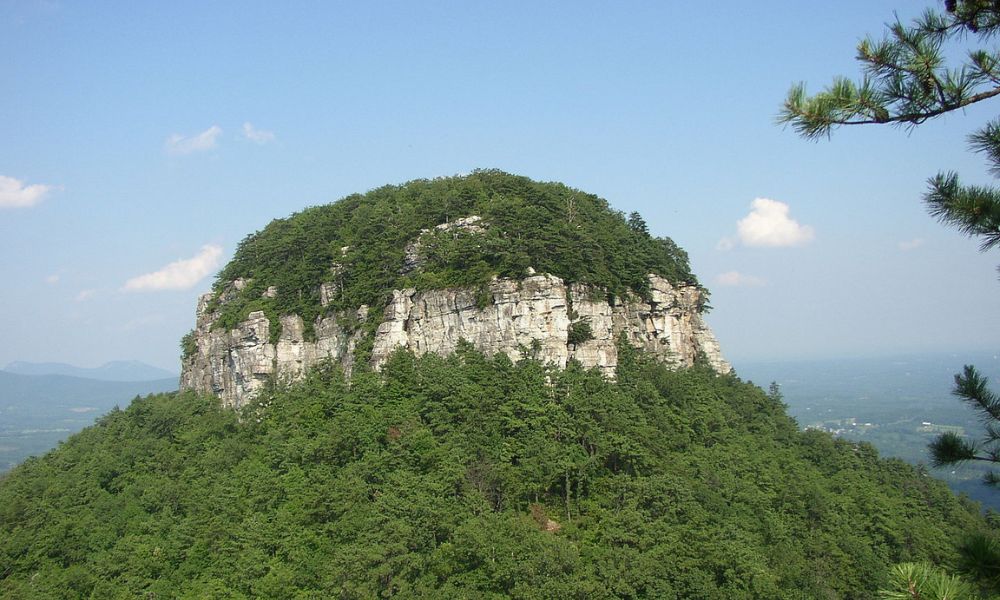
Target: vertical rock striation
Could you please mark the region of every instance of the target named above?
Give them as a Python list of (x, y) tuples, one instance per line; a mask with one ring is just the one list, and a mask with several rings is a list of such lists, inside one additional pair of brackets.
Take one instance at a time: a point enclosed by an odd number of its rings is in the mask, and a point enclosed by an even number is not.
[[(717, 340), (702, 319), (700, 304), (702, 291), (696, 286), (674, 286), (660, 276), (649, 275), (650, 293), (647, 300), (633, 294), (611, 303), (603, 291), (578, 284), (567, 285), (562, 279), (545, 273), (520, 279), (496, 279), (490, 284), (488, 298), (476, 289), (449, 289), (418, 292), (414, 289), (395, 290), (376, 327), (370, 362), (378, 370), (399, 347), (416, 353), (451, 354), (463, 339), (486, 354), (504, 353), (516, 361), (527, 355), (561, 368), (573, 359), (612, 378), (618, 362), (617, 341), (623, 333), (629, 343), (676, 367), (688, 367), (701, 357), (718, 372), (727, 373), (731, 367), (722, 357)], [(276, 343), (271, 343), (271, 324), (262, 312), (253, 312), (233, 330), (212, 329), (217, 314), (208, 312), (210, 294), (200, 298), (195, 336), (196, 351), (183, 358), (181, 388), (218, 395), (226, 405), (239, 407), (252, 397), (271, 379), (292, 380), (300, 378), (309, 368), (327, 359), (351, 372), (356, 347), (363, 337), (363, 328), (351, 331), (340, 325), (346, 315), (321, 317), (314, 323), (316, 340), (305, 340), (303, 320), (297, 315), (281, 316), (281, 331)], [(589, 326), (590, 334), (571, 343), (571, 329), (582, 322)], [(350, 321), (363, 322), (373, 317), (364, 305)]]

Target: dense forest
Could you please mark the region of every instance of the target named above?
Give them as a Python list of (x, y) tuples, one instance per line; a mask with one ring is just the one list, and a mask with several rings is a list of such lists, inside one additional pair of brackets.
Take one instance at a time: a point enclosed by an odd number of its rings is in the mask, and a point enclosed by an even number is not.
[[(518, 363), (505, 355), (485, 356), (466, 343), (448, 357), (397, 351), (378, 373), (359, 362), (350, 379), (330, 363), (314, 368), (298, 383), (273, 382), (238, 411), (222, 408), (217, 398), (185, 393), (151, 395), (112, 412), (44, 457), (29, 459), (0, 480), (0, 597), (13, 599), (80, 598), (610, 598), (868, 598), (900, 584), (898, 574), (964, 561), (963, 539), (996, 539), (976, 505), (951, 494), (943, 484), (899, 460), (881, 460), (872, 446), (796, 428), (775, 388), (768, 393), (732, 374), (720, 375), (701, 360), (690, 369), (671, 371), (621, 338), (614, 381), (571, 361), (564, 371), (544, 365), (529, 346)], [(393, 288), (485, 287), (493, 277), (524, 277), (531, 268), (617, 296), (648, 293), (647, 273), (697, 286), (685, 253), (667, 238), (651, 237), (640, 215), (623, 215), (592, 194), (494, 171), (389, 186), (277, 220), (243, 241), (215, 284), (216, 326), (229, 327), (255, 309), (276, 317), (297, 312), (309, 325), (321, 314), (352, 314), (359, 305), (379, 306)], [(475, 227), (438, 228), (474, 215)]]
[(364, 372), (347, 381), (334, 367), (314, 370), (302, 383), (269, 389), (240, 413), (220, 408), (216, 398), (170, 393), (137, 399), (126, 410), (114, 411), (46, 456), (29, 460), (0, 481), (0, 596), (7, 598), (373, 598), (377, 597), (534, 598), (871, 598), (887, 584), (893, 564), (912, 561), (952, 564), (961, 534), (988, 528), (974, 506), (953, 496), (944, 485), (900, 461), (880, 459), (871, 446), (833, 439), (828, 433), (798, 431), (776, 394), (701, 366), (673, 372), (623, 345), (617, 382), (572, 365), (564, 371), (552, 370), (530, 358), (514, 364), (505, 356), (486, 357), (466, 347), (448, 358), (397, 353), (381, 373)]
[[(317, 315), (356, 310), (361, 305), (382, 306), (394, 290), (413, 286), (419, 289), (485, 286), (493, 276), (522, 278), (528, 268), (604, 289), (613, 296), (632, 291), (643, 295), (648, 288), (647, 273), (656, 273), (673, 282), (698, 283), (689, 266), (687, 254), (668, 238), (652, 237), (639, 214), (627, 216), (610, 209), (606, 200), (557, 183), (543, 183), (493, 170), (482, 170), (463, 176), (414, 181), (352, 195), (331, 204), (309, 208), (287, 218), (277, 219), (241, 242), (231, 262), (220, 272), (214, 289), (217, 299), (225, 298), (217, 325), (231, 328), (253, 310), (262, 310), (270, 317), (275, 338), (280, 330), (278, 315), (296, 313), (304, 318), (307, 337)], [(436, 226), (474, 215), (482, 218), (483, 230), (474, 234), (434, 230)], [(407, 272), (405, 266), (407, 245), (421, 238), (421, 268)], [(334, 282), (338, 288), (326, 307), (321, 305), (320, 284)], [(230, 283), (241, 278), (248, 283), (243, 290), (232, 290)], [(265, 293), (271, 285), (277, 289), (274, 298)]]

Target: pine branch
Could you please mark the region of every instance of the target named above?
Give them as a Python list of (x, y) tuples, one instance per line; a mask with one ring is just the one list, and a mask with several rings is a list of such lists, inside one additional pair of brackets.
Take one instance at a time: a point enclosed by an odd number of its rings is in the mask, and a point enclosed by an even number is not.
[(986, 426), (986, 437), (984, 441), (986, 443), (992, 444), (992, 443), (1000, 441), (1000, 425), (993, 423), (987, 423)]
[(1000, 192), (995, 188), (976, 186), (960, 186), (956, 173), (939, 174), (928, 181), (930, 189), (924, 196), (930, 214), (944, 223), (955, 227), (967, 235), (984, 238), (979, 247), (983, 252), (1000, 245)]
[(986, 155), (991, 164), (990, 170), (995, 176), (1000, 177), (1000, 119), (996, 119), (990, 122), (977, 132), (969, 136), (969, 142), (970, 146), (974, 151), (982, 153)]
[(1000, 421), (1000, 399), (989, 390), (987, 378), (982, 375), (971, 365), (965, 365), (962, 374), (955, 375), (955, 387), (952, 394), (957, 396), (983, 414), (984, 419), (991, 421)]
[[(808, 99), (804, 98), (804, 83), (791, 90), (777, 121), (781, 124), (791, 123), (798, 133), (808, 138), (816, 138), (829, 135), (834, 126), (881, 124), (889, 123), (918, 125), (930, 119), (1000, 95), (1000, 86), (980, 93), (939, 104), (937, 107), (924, 110), (911, 110), (891, 115), (886, 103), (873, 108), (858, 100), (856, 96), (848, 98), (835, 94), (833, 88)], [(897, 97), (910, 103), (916, 103), (916, 99), (910, 95), (898, 94)]]
[[(988, 378), (981, 375), (972, 365), (966, 365), (961, 374), (955, 375), (955, 386), (953, 393), (978, 411), (986, 424), (986, 437), (980, 444), (971, 443), (953, 432), (947, 432), (939, 436), (929, 445), (932, 465), (936, 467), (950, 466), (971, 461), (985, 462), (995, 464), (1000, 463), (1000, 419), (1000, 398), (988, 388)], [(997, 486), (1000, 482), (1000, 476), (991, 470), (984, 476), (984, 480), (988, 485)]]
[(995, 0), (946, 0), (946, 10), (954, 17), (954, 24), (956, 28), (974, 33), (982, 39), (988, 39), (994, 35), (1000, 25), (1000, 11)]
[[(800, 135), (813, 139), (829, 135), (834, 127), (845, 125), (894, 124), (914, 126), (936, 117), (1000, 95), (1000, 73), (996, 72), (1000, 60), (993, 54), (980, 50), (971, 52), (967, 63), (959, 69), (949, 70), (943, 66), (942, 44), (947, 40), (961, 37), (972, 30), (984, 38), (1000, 27), (1000, 11), (994, 2), (985, 8), (977, 1), (956, 2), (947, 16), (929, 10), (909, 28), (898, 21), (888, 26), (888, 35), (878, 43), (869, 37), (858, 44), (857, 59), (864, 64), (865, 77), (859, 84), (845, 78), (836, 78), (828, 88), (811, 97), (806, 95), (804, 83), (792, 87), (777, 118), (780, 124), (791, 124)], [(989, 89), (975, 89), (990, 83)]]
[(985, 457), (977, 457), (975, 446), (965, 440), (953, 432), (947, 432), (942, 434), (929, 445), (931, 453), (931, 464), (935, 467), (947, 466), (978, 459), (985, 459)]

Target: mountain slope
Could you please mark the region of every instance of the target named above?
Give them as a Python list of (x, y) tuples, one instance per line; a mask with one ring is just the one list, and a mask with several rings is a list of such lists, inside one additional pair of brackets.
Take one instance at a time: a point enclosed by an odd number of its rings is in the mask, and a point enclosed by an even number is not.
[[(467, 176), (389, 186), (276, 221), (246, 239), (200, 306), (198, 328), (183, 341), (185, 372), (197, 365), (205, 393), (219, 392), (218, 380), (257, 384), (228, 410), (217, 397), (187, 392), (150, 396), (109, 414), (44, 457), (28, 460), (0, 480), (0, 598), (419, 598), (871, 598), (886, 584), (891, 565), (910, 560), (953, 565), (962, 534), (991, 528), (974, 505), (951, 495), (945, 486), (898, 460), (881, 460), (871, 446), (838, 441), (821, 432), (799, 432), (778, 398), (738, 379), (706, 343), (685, 345), (682, 340), (715, 340), (698, 326), (708, 298), (688, 268), (686, 255), (668, 239), (652, 237), (637, 214), (627, 219), (598, 198), (564, 186), (483, 170)], [(473, 340), (464, 334), (483, 324), (484, 314), (497, 332), (529, 332), (496, 351), (491, 326)], [(578, 349), (599, 341), (606, 361), (587, 371)], [(329, 340), (342, 340), (357, 366), (347, 378)], [(568, 350), (559, 361), (549, 360), (546, 347)], [(344, 334), (324, 338), (324, 326)]]
[(183, 340), (181, 389), (216, 394), (228, 405), (239, 406), (251, 400), (270, 379), (294, 380), (320, 362), (331, 361), (350, 373), (355, 367), (379, 369), (396, 347), (448, 355), (464, 339), (486, 354), (506, 353), (513, 361), (531, 352), (542, 361), (564, 367), (571, 359), (614, 376), (619, 337), (679, 368), (691, 366), (701, 356), (723, 373), (730, 369), (703, 317), (709, 295), (690, 271), (687, 255), (668, 238), (653, 237), (638, 214), (627, 217), (611, 209), (605, 200), (558, 183), (544, 183), (496, 171), (478, 171), (466, 176), (414, 181), (348, 197), (277, 220), (243, 240), (231, 262), (220, 272), (212, 293), (199, 298), (195, 328)]
[(270, 391), (240, 415), (191, 394), (149, 397), (111, 414), (51, 454), (18, 467), (0, 485), (0, 594), (7, 598), (89, 597), (364, 598), (378, 597), (577, 598), (870, 598), (884, 584), (890, 564), (909, 560), (950, 561), (960, 532), (986, 527), (973, 507), (962, 504), (940, 484), (899, 461), (880, 460), (870, 446), (836, 441), (824, 433), (798, 432), (778, 401), (736, 378), (699, 367), (674, 373), (633, 353), (620, 365), (618, 383), (579, 369), (551, 370), (532, 360), (514, 364), (503, 355), (488, 359), (466, 347), (448, 358), (397, 353), (381, 374), (356, 374), (350, 384), (333, 371), (316, 370), (300, 385)]
[[(675, 283), (697, 284), (686, 255), (671, 239), (652, 237), (638, 214), (629, 220), (610, 208), (606, 200), (558, 183), (545, 183), (493, 170), (480, 170), (466, 176), (419, 180), (352, 195), (331, 204), (309, 208), (284, 219), (277, 219), (241, 242), (233, 258), (219, 274), (214, 290), (217, 300), (227, 297), (218, 325), (231, 329), (252, 310), (264, 310), (280, 330), (277, 315), (295, 313), (310, 325), (320, 313), (384, 306), (395, 289), (414, 287), (420, 290), (486, 285), (494, 276), (521, 278), (529, 267), (573, 283), (585, 283), (619, 296), (628, 291), (647, 292), (649, 272)], [(326, 282), (337, 283), (337, 292), (322, 303), (321, 285)], [(451, 223), (465, 223), (458, 229), (439, 227)], [(419, 251), (411, 245), (421, 237)], [(237, 280), (244, 282), (236, 289), (231, 284)]]

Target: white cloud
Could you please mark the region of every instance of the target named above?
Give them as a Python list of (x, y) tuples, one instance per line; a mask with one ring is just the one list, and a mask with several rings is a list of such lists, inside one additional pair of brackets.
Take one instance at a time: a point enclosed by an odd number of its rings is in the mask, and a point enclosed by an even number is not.
[(57, 274), (51, 274), (44, 278), (45, 283), (49, 285), (54, 285), (58, 283), (61, 277)]
[(898, 248), (902, 251), (910, 251), (922, 246), (926, 241), (922, 238), (916, 238), (911, 240), (898, 242)]
[(222, 251), (221, 247), (214, 245), (205, 245), (197, 255), (192, 258), (175, 261), (156, 271), (135, 277), (127, 281), (123, 287), (124, 291), (144, 291), (177, 290), (189, 289), (205, 277), (213, 272), (218, 265)]
[(715, 279), (717, 285), (735, 287), (758, 287), (766, 284), (765, 280), (755, 276), (743, 274), (737, 271), (730, 271), (717, 275)]
[(75, 300), (77, 302), (83, 302), (91, 298), (96, 294), (96, 290), (92, 289), (86, 289), (81, 291), (76, 295)]
[(244, 137), (249, 140), (262, 145), (275, 140), (275, 134), (271, 131), (257, 129), (249, 122), (244, 122), (242, 129)]
[(182, 155), (209, 150), (215, 147), (218, 139), (223, 130), (217, 125), (213, 125), (205, 131), (190, 136), (186, 136), (179, 134), (173, 134), (168, 137), (165, 143), (166, 151), (171, 154), (178, 155)]
[(739, 241), (744, 245), (752, 247), (785, 247), (802, 245), (814, 239), (814, 229), (810, 226), (800, 224), (789, 216), (790, 209), (788, 205), (782, 202), (765, 198), (757, 198), (753, 201), (751, 213), (737, 222), (737, 230)]
[(30, 207), (40, 202), (45, 196), (49, 192), (53, 189), (52, 186), (40, 184), (26, 185), (20, 180), (10, 177), (0, 175), (0, 208), (11, 208)]

